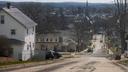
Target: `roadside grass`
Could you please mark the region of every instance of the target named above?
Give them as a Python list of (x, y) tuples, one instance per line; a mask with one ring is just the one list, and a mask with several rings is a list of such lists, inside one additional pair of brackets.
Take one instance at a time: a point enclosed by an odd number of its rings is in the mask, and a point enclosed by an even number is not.
[(20, 61), (16, 61), (12, 62), (0, 62), (0, 66), (8, 65), (17, 64), (26, 63), (28, 62)]
[(56, 59), (58, 60), (54, 59), (56, 60), (51, 60), (37, 61), (22, 61), (8, 62), (0, 63), (0, 71), (3, 70), (14, 69), (18, 69), (27, 67), (31, 67), (41, 65), (45, 65), (55, 63), (60, 61), (64, 59)]
[(74, 58), (76, 56), (68, 55), (63, 55), (62, 57), (58, 59), (55, 59), (51, 60), (53, 59), (49, 60), (37, 60), (39, 59), (35, 60), (37, 59), (25, 61), (12, 61), (4, 62), (0, 62), (0, 69), (2, 67), (3, 68), (5, 66), (15, 65), (19, 65), (22, 64), (20, 65), (25, 64), (29, 64), (40, 63), (40, 62), (45, 64), (49, 64), (53, 63), (58, 60), (62, 60), (70, 58)]
[(0, 66), (4, 66), (9, 65), (20, 64), (29, 63), (38, 62), (42, 62), (40, 61), (13, 61), (9, 62), (0, 62)]
[(70, 54), (68, 55), (64, 55), (61, 57), (65, 59), (66, 58), (79, 58), (81, 56), (78, 54)]
[(112, 47), (110, 49), (114, 54), (118, 51), (116, 49), (118, 48)]
[(128, 66), (128, 60), (123, 60), (121, 61), (117, 62), (121, 64), (127, 66)]
[(74, 56), (70, 55), (63, 55), (63, 58), (74, 58)]

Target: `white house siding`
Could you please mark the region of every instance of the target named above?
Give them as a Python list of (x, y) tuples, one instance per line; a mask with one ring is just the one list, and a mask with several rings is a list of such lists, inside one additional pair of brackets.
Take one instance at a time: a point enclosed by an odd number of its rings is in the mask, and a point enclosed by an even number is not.
[[(21, 50), (23, 49), (20, 45), (18, 46), (13, 46), (13, 56), (12, 57), (18, 60), (22, 60), (25, 61), (29, 59), (30, 59), (31, 55), (30, 57), (30, 52), (28, 50), (27, 52), (25, 51), (22, 52)], [(18, 49), (19, 48), (21, 49)]]
[(14, 45), (12, 46), (13, 48), (13, 52), (12, 57), (15, 57), (13, 58), (20, 60), (18, 59), (22, 59), (22, 53), (23, 45)]
[[(34, 55), (35, 45), (35, 26), (33, 31), (33, 27), (29, 29), (28, 30), (28, 35), (26, 31), (25, 43), (26, 42), (23, 52), (24, 56), (23, 54), (23, 59), (27, 60), (28, 59), (32, 56)], [(28, 47), (29, 45), (29, 49)]]
[[(9, 15), (6, 13), (2, 11), (1, 13), (0, 11), (0, 15), (4, 15), (5, 17), (5, 24), (0, 24), (0, 34), (3, 35), (7, 36), (9, 38), (17, 39), (23, 41), (24, 41), (24, 40), (26, 29), (14, 19)], [(16, 35), (11, 35), (11, 31), (10, 30), (12, 29), (16, 29)]]
[[(13, 56), (15, 56), (16, 59), (17, 57), (16, 53), (17, 54), (18, 54), (17, 51), (18, 53), (20, 49), (20, 52), (22, 52), (22, 60), (27, 60), (32, 56), (30, 55), (34, 55), (35, 43), (35, 28), (34, 26), (34, 30), (33, 32), (33, 27), (29, 28), (28, 31), (28, 35), (27, 33), (27, 29), (21, 24), (8, 14), (3, 11), (0, 11), (0, 16), (3, 15), (5, 16), (5, 23), (4, 24), (0, 24), (0, 35), (3, 35), (9, 38), (14, 39), (20, 40), (25, 42), (25, 44), (24, 45), (20, 47), (21, 46), (14, 46), (14, 52), (16, 52)], [(16, 35), (11, 35), (11, 31), (9, 30), (14, 29), (16, 30)], [(31, 49), (30, 46), (28, 50), (27, 46), (30, 45), (31, 42)], [(16, 49), (17, 47), (18, 49)]]

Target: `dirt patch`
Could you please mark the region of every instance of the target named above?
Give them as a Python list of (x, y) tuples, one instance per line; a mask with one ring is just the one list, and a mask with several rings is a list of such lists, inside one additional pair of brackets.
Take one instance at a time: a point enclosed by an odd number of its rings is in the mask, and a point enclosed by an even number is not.
[(127, 72), (128, 71), (128, 67), (127, 69), (124, 65), (117, 62), (115, 63), (116, 62), (111, 63), (117, 66), (121, 69), (125, 71), (123, 72)]
[(11, 62), (18, 61), (16, 59), (9, 57), (0, 57), (0, 63), (3, 62)]
[(94, 62), (90, 62), (84, 65), (80, 66), (75, 66), (69, 69), (72, 69), (70, 70), (76, 69), (77, 71), (75, 72), (92, 72), (96, 69), (93, 65), (97, 63), (96, 61), (92, 61)]

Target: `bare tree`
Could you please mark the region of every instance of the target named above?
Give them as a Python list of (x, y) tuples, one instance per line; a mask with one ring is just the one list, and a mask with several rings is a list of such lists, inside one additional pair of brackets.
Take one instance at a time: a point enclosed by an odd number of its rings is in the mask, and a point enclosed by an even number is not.
[(116, 8), (117, 8), (117, 16), (119, 21), (120, 31), (120, 36), (121, 42), (122, 54), (124, 52), (125, 48), (125, 28), (126, 20), (127, 6), (127, 0), (114, 0)]
[(91, 26), (90, 21), (85, 18), (85, 17), (80, 16), (78, 17), (76, 18), (78, 19), (75, 19), (73, 30), (74, 35), (73, 33), (74, 39), (77, 43), (77, 51), (80, 51), (85, 49), (87, 45), (89, 45), (90, 42), (88, 41), (92, 38), (91, 35), (91, 31), (90, 33)]
[(81, 45), (86, 39), (87, 34), (84, 33), (88, 31), (86, 30), (85, 26), (87, 26), (80, 22), (78, 24), (78, 22), (74, 24), (73, 33), (74, 39), (77, 43), (77, 51), (83, 50), (82, 49)]

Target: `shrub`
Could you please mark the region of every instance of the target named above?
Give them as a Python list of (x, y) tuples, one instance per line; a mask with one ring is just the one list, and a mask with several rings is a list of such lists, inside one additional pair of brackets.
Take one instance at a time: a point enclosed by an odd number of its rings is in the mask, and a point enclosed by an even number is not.
[(9, 42), (9, 39), (8, 38), (4, 36), (0, 36), (0, 56), (5, 56), (3, 57), (7, 56), (6, 57), (11, 55), (12, 51), (11, 46)]

